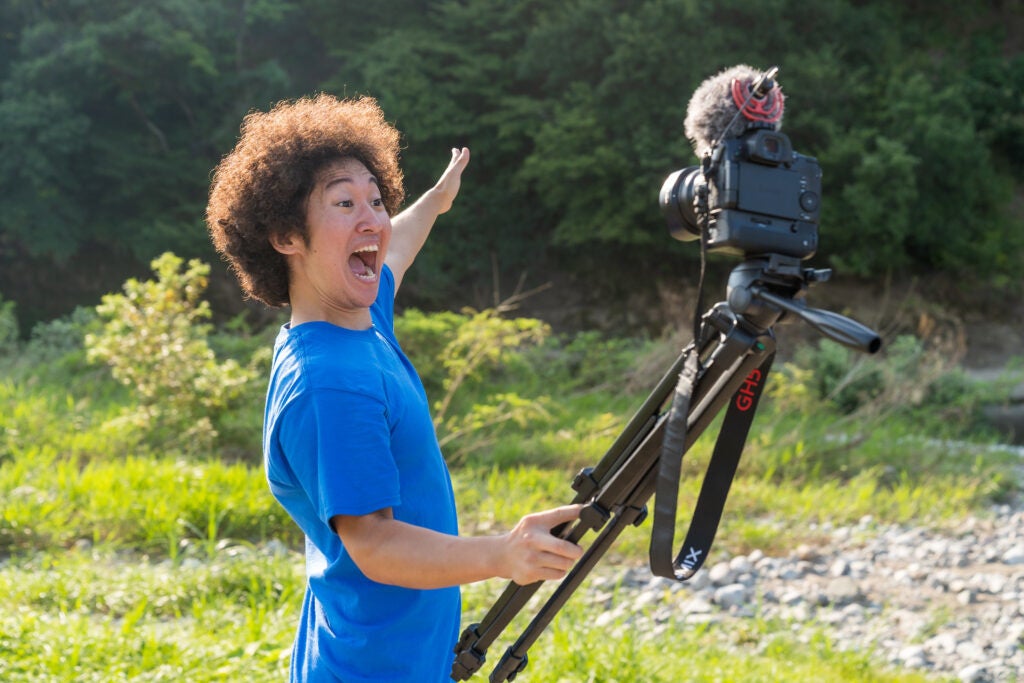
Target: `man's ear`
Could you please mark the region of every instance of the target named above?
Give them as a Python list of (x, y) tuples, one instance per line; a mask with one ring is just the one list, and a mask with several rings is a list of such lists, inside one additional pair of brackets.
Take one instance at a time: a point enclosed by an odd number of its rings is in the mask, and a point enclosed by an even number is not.
[(300, 236), (293, 232), (284, 234), (272, 234), (269, 238), (272, 247), (281, 254), (288, 255), (296, 253), (303, 246), (303, 241)]

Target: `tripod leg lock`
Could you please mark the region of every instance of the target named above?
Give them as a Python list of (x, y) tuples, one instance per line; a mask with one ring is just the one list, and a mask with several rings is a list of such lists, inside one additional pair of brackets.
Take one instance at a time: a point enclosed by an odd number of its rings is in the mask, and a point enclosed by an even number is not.
[(510, 647), (505, 653), (489, 679), (492, 683), (504, 681), (513, 681), (519, 673), (524, 670), (528, 663), (528, 655), (517, 656), (513, 654), (513, 649)]
[(452, 668), (451, 679), (458, 681), (468, 680), (475, 672), (479, 670), (486, 660), (486, 654), (477, 650), (474, 646), (479, 640), (478, 628), (481, 624), (473, 623), (464, 630), (454, 651), (455, 657)]
[(649, 512), (647, 505), (643, 505), (635, 520), (632, 523), (634, 527), (639, 527), (647, 519)]
[(580, 470), (575, 477), (571, 485), (573, 489), (579, 493), (582, 498), (589, 499), (599, 489), (599, 484), (593, 476), (594, 467), (587, 467)]
[(582, 527), (587, 529), (596, 530), (600, 529), (611, 517), (611, 513), (596, 503), (592, 502), (581, 509), (579, 518), (579, 522)]

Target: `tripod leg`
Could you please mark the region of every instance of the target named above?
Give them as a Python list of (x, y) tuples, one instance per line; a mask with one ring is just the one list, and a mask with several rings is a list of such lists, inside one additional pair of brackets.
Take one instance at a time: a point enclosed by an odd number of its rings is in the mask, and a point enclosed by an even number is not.
[[(576, 543), (589, 529), (598, 529), (601, 511), (635, 509), (637, 518), (654, 491), (666, 416), (662, 410), (675, 387), (677, 378), (688, 353), (711, 353), (696, 384), (688, 415), (689, 428), (684, 448), (684, 453), (707, 427), (742, 382), (750, 364), (756, 365), (749, 352), (761, 342), (758, 337), (739, 327), (727, 307), (719, 304), (705, 315), (697, 347), (693, 344), (680, 356), (596, 467), (579, 484), (575, 503), (592, 502), (586, 507), (597, 513), (589, 521), (583, 518), (563, 536)], [(452, 679), (467, 680), (484, 662), (487, 649), (539, 589), (538, 583), (525, 586), (510, 584), (480, 624), (474, 624), (465, 630), (456, 648)], [(556, 602), (544, 607), (544, 618), (534, 620), (518, 641), (521, 645), (510, 650), (499, 665), (505, 674), (513, 676), (524, 666), (526, 651), (593, 565), (581, 570), (573, 569), (563, 582), (574, 581), (574, 585), (556, 589)], [(620, 527), (612, 534), (606, 532), (595, 542), (601, 544), (589, 557), (595, 565), (621, 531)], [(715, 340), (718, 346), (710, 351)]]
[[(605, 485), (594, 498), (593, 505), (617, 512), (612, 523), (607, 526), (529, 624), (512, 647), (507, 650), (490, 677), (491, 683), (510, 681), (527, 665), (527, 651), (619, 535), (627, 523), (633, 523), (646, 512), (645, 503), (655, 493), (659, 473), (660, 449), (668, 419), (668, 414), (661, 416), (642, 441), (633, 448), (615, 472), (606, 477)], [(772, 340), (754, 336), (738, 329), (731, 329), (711, 356), (693, 391), (693, 399), (686, 417), (689, 426), (683, 446), (684, 454), (702, 434), (743, 383), (749, 372), (760, 364), (765, 356), (775, 350)]]
[[(704, 315), (693, 344), (687, 348), (596, 467), (577, 474), (575, 503), (590, 502), (591, 520), (555, 532), (576, 541), (589, 530), (601, 528), (596, 520), (610, 510), (614, 519), (569, 574), (492, 673), (491, 682), (512, 680), (527, 664), (527, 650), (623, 529), (622, 520), (645, 517), (645, 503), (657, 491), (659, 502), (651, 548), (652, 571), (684, 581), (697, 570), (711, 545), (760, 391), (737, 399), (733, 408), (749, 414), (747, 423), (725, 416), (735, 437), (717, 442), (691, 524), (692, 540), (689, 532), (685, 544), (692, 552), (674, 563), (661, 546), (671, 549), (672, 537), (660, 532), (659, 517), (674, 529), (678, 480), (678, 460), (664, 470), (670, 452), (681, 458), (745, 382), (759, 386), (774, 356), (775, 344), (771, 329), (785, 311), (793, 312), (827, 336), (858, 349), (873, 352), (881, 345), (876, 333), (841, 316), (795, 304), (794, 300), (811, 280), (810, 271), (799, 270), (799, 261), (773, 254), (768, 259), (754, 258), (732, 272), (728, 303), (718, 303)], [(539, 588), (539, 584), (523, 587), (510, 585), (481, 624), (469, 627), (459, 641), (452, 677), (464, 681), (483, 664), (486, 649)], [(691, 382), (692, 365), (679, 387), (693, 385), (677, 404), (685, 407), (671, 421), (661, 412), (690, 353), (699, 361), (696, 381)], [(662, 448), (657, 448), (670, 430), (674, 434)], [(659, 566), (668, 566), (671, 572), (654, 568), (655, 555)], [(706, 494), (711, 504), (703, 505)], [(675, 486), (661, 486), (666, 480)]]
[[(607, 478), (621, 471), (623, 462), (630, 459), (655, 426), (663, 407), (673, 390), (685, 356), (685, 351), (667, 371), (596, 466), (579, 472), (572, 486), (577, 492), (572, 503), (588, 503), (598, 491), (608, 491)], [(483, 665), (489, 646), (524, 607), (540, 587), (541, 581), (527, 586), (510, 583), (481, 621), (471, 625), (464, 630), (456, 647), (452, 675), (453, 680), (467, 680)], [(577, 542), (588, 530), (598, 530), (608, 517), (599, 515), (590, 519), (584, 518), (574, 526), (554, 530), (555, 535)]]
[(545, 603), (516, 642), (508, 648), (489, 678), (492, 683), (512, 680), (527, 664), (527, 651), (574, 592), (627, 526), (637, 524), (645, 515), (645, 508), (629, 506), (624, 508), (615, 515), (612, 522), (607, 525)]

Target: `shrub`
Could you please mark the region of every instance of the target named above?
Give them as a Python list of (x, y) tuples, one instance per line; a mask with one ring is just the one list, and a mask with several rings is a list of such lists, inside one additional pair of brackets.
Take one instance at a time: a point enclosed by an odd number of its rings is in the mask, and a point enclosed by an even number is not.
[(87, 358), (108, 364), (114, 378), (132, 389), (138, 405), (127, 408), (107, 427), (145, 438), (151, 444), (194, 452), (210, 448), (216, 435), (213, 418), (226, 410), (256, 373), (252, 369), (243, 367), (234, 359), (218, 362), (208, 342), (210, 310), (208, 303), (199, 299), (207, 285), (209, 266), (193, 259), (183, 268), (183, 260), (171, 253), (165, 253), (150, 263), (158, 279), (142, 282), (133, 278), (124, 283), (123, 294), (106, 294), (96, 310), (103, 323), (99, 332), (86, 335)]
[(460, 462), (470, 453), (491, 446), (512, 425), (522, 428), (548, 417), (547, 402), (544, 398), (524, 398), (515, 391), (490, 391), (485, 380), (504, 365), (513, 364), (520, 360), (524, 349), (541, 344), (550, 333), (550, 328), (540, 320), (525, 318), (503, 318), (503, 306), (478, 311), (465, 308), (461, 314), (446, 312), (428, 315), (412, 309), (396, 319), (396, 331), (407, 354), (414, 358), (428, 393), (440, 397), (433, 402), (434, 420), (439, 439), (449, 462)]
[(416, 309), (408, 309), (395, 318), (396, 335), (405, 353), (413, 360), (428, 395), (434, 397), (441, 395), (446, 374), (442, 361), (445, 348), (454, 337), (459, 326), (465, 323), (466, 317), (457, 313), (445, 311), (433, 313), (426, 313)]
[(842, 413), (850, 413), (879, 395), (883, 389), (883, 376), (877, 359), (869, 359), (827, 339), (821, 339), (817, 346), (804, 347), (797, 352), (794, 364), (806, 371), (804, 377), (816, 397), (832, 403)]

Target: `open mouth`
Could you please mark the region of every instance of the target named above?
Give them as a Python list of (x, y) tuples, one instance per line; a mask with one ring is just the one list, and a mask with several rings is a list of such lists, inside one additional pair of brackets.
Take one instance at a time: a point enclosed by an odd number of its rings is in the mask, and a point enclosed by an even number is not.
[(349, 267), (355, 277), (364, 282), (374, 282), (377, 277), (377, 261), (379, 250), (378, 245), (367, 245), (357, 250), (350, 255), (348, 262)]

